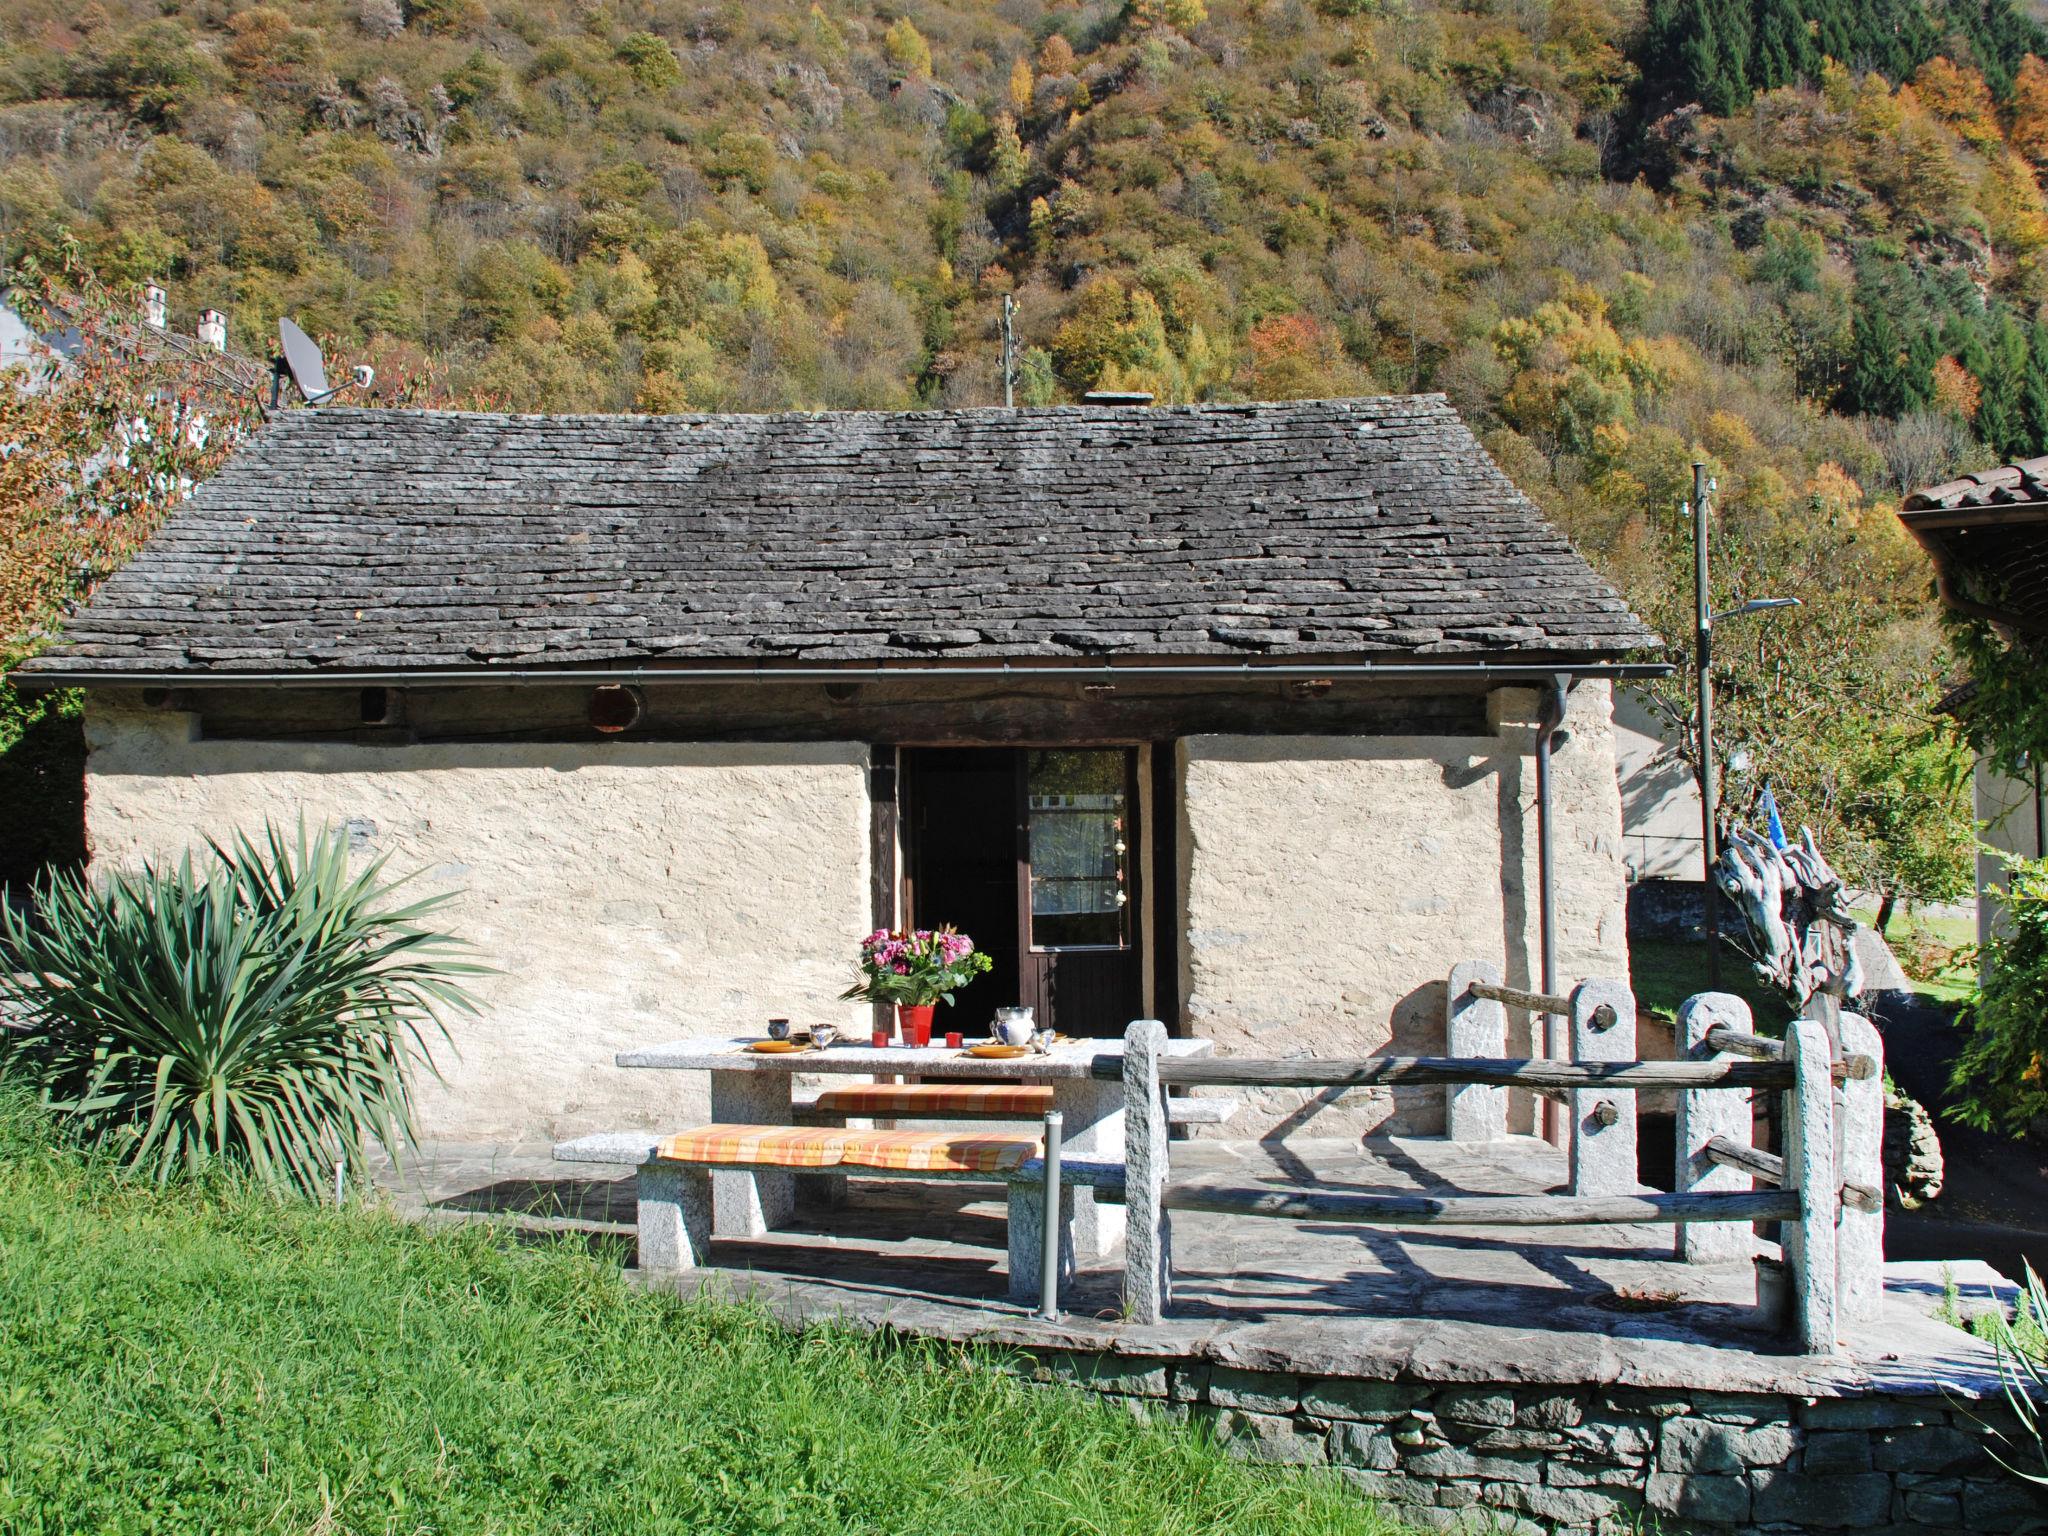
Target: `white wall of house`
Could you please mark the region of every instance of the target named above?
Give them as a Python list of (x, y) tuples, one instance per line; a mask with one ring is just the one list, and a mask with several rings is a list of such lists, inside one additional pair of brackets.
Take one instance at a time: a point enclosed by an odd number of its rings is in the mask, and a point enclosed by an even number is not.
[(1976, 765), (1973, 786), (1974, 814), (1980, 826), (1976, 871), (1978, 941), (1989, 939), (1996, 909), (1983, 895), (1989, 887), (2004, 885), (2004, 862), (1998, 854), (2008, 853), (2030, 858), (2043, 857), (2042, 828), (2048, 821), (2048, 803), (2044, 803), (2040, 783), (2003, 775), (1981, 758)]
[(386, 853), (391, 873), (423, 872), (417, 888), (458, 892), (444, 920), (500, 972), (476, 982), (482, 1016), (452, 1021), (453, 1048), (438, 1053), (445, 1081), (421, 1084), (422, 1134), (451, 1141), (539, 1141), (601, 1128), (680, 1125), (707, 1115), (703, 1075), (618, 1070), (615, 1050), (697, 1032), (756, 1031), (769, 1015), (867, 1021), (864, 1006), (838, 1002), (870, 910), (867, 748), (862, 744), (758, 745), (604, 742), (411, 746), (197, 740), (191, 715), (140, 709), (117, 695), (93, 694), (88, 711), (88, 826), (94, 865), (127, 865), (274, 821), (347, 824), (367, 857)]
[[(1491, 696), (1488, 736), (1468, 738), (1195, 737), (1182, 742), (1181, 908), (1184, 915), (1183, 990), (1191, 1030), (1241, 1054), (1441, 1054), (1446, 977), (1451, 964), (1464, 957), (1499, 960), (1511, 985), (1540, 979), (1534, 759), (1537, 693), (1503, 688)], [(1571, 738), (1553, 756), (1553, 824), (1560, 980), (1627, 975), (1622, 827), (1609, 688), (1586, 682), (1573, 691), (1566, 723)], [(1286, 1090), (1262, 1093), (1228, 1133), (1353, 1135), (1375, 1127), (1423, 1133), (1442, 1129), (1442, 1090), (1369, 1090), (1339, 1096)]]
[[(483, 1015), (455, 1021), (442, 1081), (421, 1087), (422, 1132), (448, 1141), (535, 1142), (597, 1128), (676, 1125), (708, 1114), (701, 1075), (621, 1072), (616, 1050), (689, 1033), (754, 1030), (775, 1013), (866, 1027), (866, 1008), (837, 1001), (871, 912), (868, 748), (862, 744), (691, 744), (621, 741), (413, 746), (200, 739), (193, 717), (108, 691), (89, 702), (88, 829), (96, 866), (130, 864), (273, 821), (347, 824), (366, 857), (388, 853), (393, 873), (421, 872), (420, 889), (458, 892), (445, 918), (499, 973), (477, 983)], [(1533, 745), (1539, 695), (1518, 687), (1491, 694), (1486, 735), (1451, 737), (1192, 737), (1179, 744), (1179, 890), (1157, 915), (1162, 930), (1181, 932), (1182, 992), (1189, 1028), (1240, 1054), (1437, 1054), (1443, 1049), (1444, 976), (1458, 958), (1495, 958), (1518, 985), (1540, 979)], [(1562, 978), (1626, 974), (1623, 838), (1609, 688), (1587, 682), (1574, 690), (1553, 778)], [(1441, 1128), (1441, 1090), (1363, 1091), (1331, 1104), (1289, 1091), (1257, 1098), (1229, 1133), (1354, 1134), (1373, 1127), (1424, 1132)]]
[(1674, 734), (1668, 722), (1652, 712), (1637, 689), (1616, 689), (1613, 710), (1616, 765), (1619, 777), (1623, 822), (1624, 852), (1630, 880), (1671, 879), (1698, 882), (1702, 877), (1702, 807), (1696, 778), (1677, 753)]

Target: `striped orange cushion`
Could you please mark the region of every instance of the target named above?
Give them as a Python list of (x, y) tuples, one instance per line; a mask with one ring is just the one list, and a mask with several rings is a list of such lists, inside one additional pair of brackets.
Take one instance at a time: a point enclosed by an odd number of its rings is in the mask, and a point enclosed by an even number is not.
[(707, 1124), (656, 1143), (656, 1157), (680, 1161), (755, 1164), (806, 1168), (834, 1166), (840, 1161), (845, 1132), (828, 1128), (800, 1128), (782, 1125)]
[(1053, 1088), (1044, 1085), (927, 1083), (858, 1085), (822, 1091), (815, 1104), (819, 1110), (853, 1114), (928, 1113), (959, 1112), (1039, 1116), (1054, 1106)]
[(855, 1131), (844, 1133), (842, 1166), (915, 1171), (996, 1172), (1012, 1170), (1040, 1153), (1038, 1138), (1011, 1136), (981, 1136), (965, 1133), (939, 1132)]

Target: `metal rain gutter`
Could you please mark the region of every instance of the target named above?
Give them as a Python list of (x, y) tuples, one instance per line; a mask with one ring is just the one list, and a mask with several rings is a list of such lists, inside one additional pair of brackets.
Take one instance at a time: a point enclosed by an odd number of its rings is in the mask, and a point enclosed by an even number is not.
[[(504, 668), (175, 671), (128, 671), (55, 667), (16, 671), (14, 685), (30, 691), (72, 687), (272, 688), (492, 686), (505, 687), (622, 685), (887, 682), (928, 679), (967, 680), (1058, 679), (1097, 683), (1162, 678), (1442, 680), (1476, 678), (1490, 681), (1550, 684), (1565, 664), (1478, 661), (1458, 663), (1247, 663), (1202, 664), (1090, 663), (1038, 665), (951, 663), (827, 666)], [(1643, 681), (1669, 675), (1675, 668), (1667, 661), (1569, 664), (1571, 677)]]
[[(1538, 864), (1541, 991), (1554, 997), (1558, 991), (1552, 814), (1552, 751), (1555, 736), (1566, 715), (1574, 673), (1560, 670), (1550, 674), (1540, 710), (1534, 750), (1538, 830)], [(1545, 1054), (1554, 1059), (1569, 1059), (1570, 1052), (1565, 1020), (1555, 1014), (1544, 1015)], [(1555, 1103), (1546, 1101), (1542, 1109), (1554, 1143), (1568, 1148), (1571, 1125)]]

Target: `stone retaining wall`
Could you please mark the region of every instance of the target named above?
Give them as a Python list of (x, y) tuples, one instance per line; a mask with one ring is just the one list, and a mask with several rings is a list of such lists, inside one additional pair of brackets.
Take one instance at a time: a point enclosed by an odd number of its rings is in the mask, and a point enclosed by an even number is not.
[(1250, 1455), (1283, 1462), (1329, 1466), (1396, 1517), (1422, 1529), (1607, 1536), (1648, 1531), (1736, 1536), (1855, 1529), (1869, 1536), (1996, 1536), (2048, 1514), (2039, 1492), (1999, 1467), (1987, 1451), (1988, 1424), (2012, 1427), (2005, 1409), (1947, 1398), (1876, 1395), (1813, 1399), (1636, 1389), (1388, 1382), (1246, 1371), (1199, 1362), (1058, 1354), (1037, 1357), (1036, 1378), (1109, 1393), (1139, 1410), (1210, 1422), (1222, 1439)]

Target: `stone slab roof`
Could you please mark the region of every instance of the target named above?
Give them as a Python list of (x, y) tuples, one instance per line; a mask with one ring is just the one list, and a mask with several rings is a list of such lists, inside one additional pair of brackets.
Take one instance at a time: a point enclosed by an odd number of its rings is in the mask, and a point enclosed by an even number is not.
[(1656, 640), (1499, 469), (1441, 395), (1267, 405), (663, 417), (539, 416), (324, 408), (284, 412), (186, 504), (130, 566), (109, 580), (29, 673), (120, 675), (762, 662), (881, 662), (921, 658), (1614, 657)]

